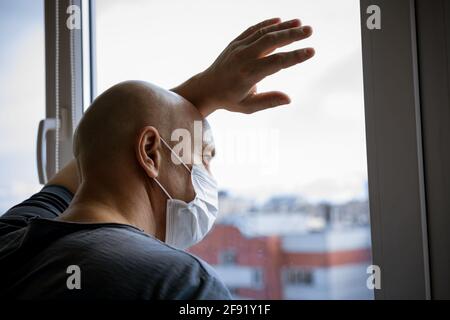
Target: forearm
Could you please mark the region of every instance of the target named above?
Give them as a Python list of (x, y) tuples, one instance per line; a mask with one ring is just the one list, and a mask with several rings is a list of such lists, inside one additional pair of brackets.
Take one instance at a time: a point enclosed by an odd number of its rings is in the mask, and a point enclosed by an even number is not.
[(58, 172), (48, 181), (47, 185), (57, 185), (62, 186), (66, 188), (74, 194), (75, 194), (78, 189), (80, 181), (79, 178), (78, 171), (75, 158), (73, 159), (63, 168)]
[(219, 107), (215, 102), (211, 100), (211, 94), (208, 90), (206, 75), (203, 73), (199, 73), (171, 90), (172, 91), (183, 97), (190, 102), (197, 108), (201, 115), (205, 118), (210, 114), (214, 112)]

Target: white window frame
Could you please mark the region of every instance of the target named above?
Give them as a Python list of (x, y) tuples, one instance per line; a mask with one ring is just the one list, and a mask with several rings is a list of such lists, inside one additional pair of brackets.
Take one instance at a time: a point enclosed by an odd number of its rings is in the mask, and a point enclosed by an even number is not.
[[(95, 64), (95, 30), (93, 21), (94, 3), (90, 0), (44, 0), (45, 22), (45, 42), (46, 82), (46, 118), (41, 120), (38, 131), (37, 152), (37, 161), (39, 180), (40, 184), (45, 184), (53, 175), (73, 158), (72, 139), (74, 131), (83, 113), (84, 107), (91, 102), (96, 93)], [(69, 29), (66, 23), (69, 16), (67, 9), (72, 5), (77, 5), (81, 13), (81, 29)]]
[[(381, 267), (381, 289), (375, 291), (375, 299), (450, 299), (450, 233), (450, 147), (450, 41), (450, 4), (444, 0), (431, 1), (421, 0), (361, 0), (361, 10), (368, 164), (373, 262)], [(381, 10), (381, 30), (369, 30), (366, 26), (368, 5), (378, 5)]]

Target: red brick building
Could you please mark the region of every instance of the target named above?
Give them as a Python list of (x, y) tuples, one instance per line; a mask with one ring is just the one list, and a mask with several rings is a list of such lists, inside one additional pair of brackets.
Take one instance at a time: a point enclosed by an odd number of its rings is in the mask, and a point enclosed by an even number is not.
[(371, 264), (370, 239), (368, 232), (368, 228), (328, 229), (318, 232), (307, 232), (296, 234), (257, 236), (243, 234), (239, 228), (231, 224), (217, 224), (202, 242), (190, 249), (192, 253), (209, 262), (217, 271), (235, 297), (241, 298), (262, 299), (372, 299), (372, 292), (366, 288), (366, 280), (368, 276), (366, 269)]

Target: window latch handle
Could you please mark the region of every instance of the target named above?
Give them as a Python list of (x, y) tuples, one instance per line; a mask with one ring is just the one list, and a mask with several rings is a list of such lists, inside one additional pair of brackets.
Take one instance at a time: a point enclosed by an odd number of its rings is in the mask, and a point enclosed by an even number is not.
[(47, 161), (46, 157), (47, 151), (47, 141), (46, 137), (48, 132), (52, 130), (56, 130), (57, 126), (57, 122), (55, 118), (46, 118), (48, 119), (41, 120), (39, 124), (38, 130), (37, 141), (37, 166), (39, 181), (40, 184), (45, 184), (48, 182), (47, 175)]

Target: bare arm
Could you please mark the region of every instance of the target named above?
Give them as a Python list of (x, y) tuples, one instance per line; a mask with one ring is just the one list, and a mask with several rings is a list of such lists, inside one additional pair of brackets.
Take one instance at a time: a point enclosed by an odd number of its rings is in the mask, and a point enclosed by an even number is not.
[(50, 179), (46, 185), (57, 185), (62, 186), (66, 188), (74, 194), (75, 194), (78, 189), (79, 185), (79, 180), (77, 167), (75, 158), (73, 159), (63, 168), (58, 172)]

